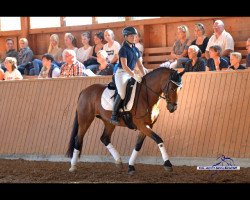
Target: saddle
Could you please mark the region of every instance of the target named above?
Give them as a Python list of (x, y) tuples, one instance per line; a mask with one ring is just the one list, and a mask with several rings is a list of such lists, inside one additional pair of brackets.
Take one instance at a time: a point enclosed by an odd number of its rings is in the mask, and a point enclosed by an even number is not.
[[(125, 108), (127, 108), (127, 105), (130, 100), (133, 88), (136, 82), (134, 78), (131, 77), (128, 81), (126, 88), (126, 94), (124, 99), (120, 105), (119, 111), (121, 108), (123, 111), (118, 113), (118, 116), (121, 117), (128, 128), (136, 130), (137, 128), (135, 124), (134, 124), (132, 119), (132, 115), (130, 111), (125, 111)], [(118, 93), (115, 82), (114, 76), (112, 76), (112, 83), (111, 81), (108, 85), (108, 88), (111, 90), (115, 90), (114, 96), (110, 97), (115, 99), (118, 94)]]

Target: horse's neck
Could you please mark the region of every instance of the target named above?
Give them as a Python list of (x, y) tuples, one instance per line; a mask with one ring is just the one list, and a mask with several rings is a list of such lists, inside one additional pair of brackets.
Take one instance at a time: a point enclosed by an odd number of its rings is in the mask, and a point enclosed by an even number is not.
[(162, 92), (162, 89), (166, 86), (168, 78), (169, 78), (170, 72), (169, 70), (162, 68), (163, 69), (159, 68), (161, 69), (157, 69), (157, 71), (154, 71), (149, 74), (148, 75), (145, 79), (146, 79), (146, 83), (148, 87), (152, 89), (158, 96), (160, 96)]

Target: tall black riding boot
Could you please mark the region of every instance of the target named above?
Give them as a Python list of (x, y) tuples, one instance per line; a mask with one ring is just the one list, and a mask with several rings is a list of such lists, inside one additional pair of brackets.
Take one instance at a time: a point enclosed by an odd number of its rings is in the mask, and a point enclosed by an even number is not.
[(119, 125), (118, 117), (117, 116), (119, 109), (120, 104), (122, 101), (122, 100), (119, 94), (116, 96), (116, 98), (114, 102), (112, 114), (110, 121), (111, 123), (115, 125)]

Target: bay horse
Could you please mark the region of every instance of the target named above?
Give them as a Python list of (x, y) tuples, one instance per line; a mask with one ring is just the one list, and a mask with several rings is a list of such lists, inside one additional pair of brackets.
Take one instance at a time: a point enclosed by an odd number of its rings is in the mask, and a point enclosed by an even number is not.
[[(152, 130), (153, 125), (157, 120), (159, 113), (159, 111), (156, 116), (153, 116), (154, 107), (161, 98), (166, 99), (167, 107), (170, 113), (174, 112), (177, 108), (178, 92), (181, 87), (183, 73), (179, 73), (175, 70), (170, 68), (160, 67), (146, 74), (142, 79), (142, 83), (137, 83), (135, 97), (133, 106), (131, 110), (133, 123), (134, 123), (139, 131), (135, 147), (129, 160), (128, 173), (132, 175), (135, 171), (134, 162), (141, 148), (145, 138), (147, 136), (154, 140), (157, 144), (160, 150), (164, 162), (163, 166), (168, 171), (172, 171), (172, 165), (169, 159), (169, 157), (163, 144), (163, 140)], [(110, 152), (114, 159), (116, 164), (121, 166), (122, 164), (121, 157), (115, 148), (111, 143), (111, 137), (116, 125), (110, 124), (111, 112), (104, 109), (101, 105), (101, 96), (107, 85), (101, 84), (94, 84), (81, 91), (79, 96), (70, 140), (66, 155), (71, 158), (71, 167), (68, 171), (72, 172), (76, 170), (76, 165), (81, 153), (84, 136), (88, 128), (89, 128), (95, 117), (101, 119), (105, 127), (102, 135), (100, 139)], [(119, 126), (126, 126), (123, 120), (121, 118)]]

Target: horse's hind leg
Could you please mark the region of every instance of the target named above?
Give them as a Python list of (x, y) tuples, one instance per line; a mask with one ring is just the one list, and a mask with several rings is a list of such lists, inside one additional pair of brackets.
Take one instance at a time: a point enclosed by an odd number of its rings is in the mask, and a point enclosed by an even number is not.
[(94, 119), (94, 114), (93, 116), (87, 115), (89, 116), (80, 116), (79, 130), (75, 138), (74, 139), (74, 150), (73, 155), (71, 161), (71, 168), (68, 170), (71, 172), (75, 171), (77, 169), (76, 166), (76, 165), (81, 153), (83, 143), (83, 139), (87, 131), (91, 124)]
[(104, 129), (103, 133), (100, 139), (101, 141), (107, 148), (113, 157), (115, 161), (115, 163), (117, 166), (121, 166), (122, 164), (121, 157), (117, 150), (114, 147), (111, 143), (111, 137), (113, 132), (115, 128), (116, 127), (112, 124), (108, 122), (103, 120), (105, 126)]
[(157, 143), (161, 153), (164, 163), (164, 168), (168, 171), (173, 171), (171, 162), (169, 161), (169, 157), (164, 146), (163, 141), (155, 132), (153, 132), (151, 128), (147, 125), (148, 126), (142, 126), (139, 128), (138, 129), (155, 141)]
[(134, 168), (135, 161), (140, 150), (143, 144), (144, 140), (146, 136), (144, 133), (140, 132), (137, 137), (137, 139), (135, 147), (131, 155), (129, 160), (128, 173), (129, 175), (133, 175), (135, 171), (135, 166)]

